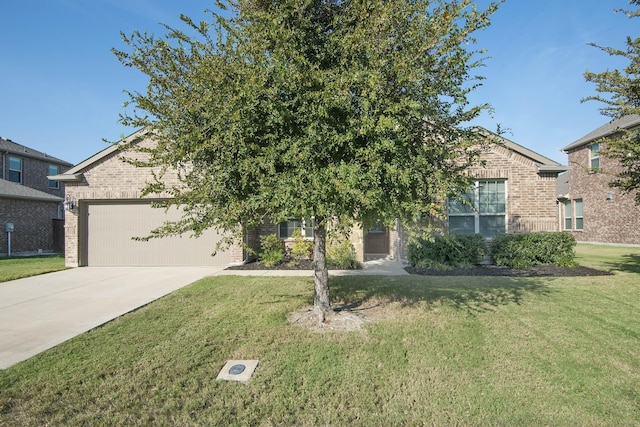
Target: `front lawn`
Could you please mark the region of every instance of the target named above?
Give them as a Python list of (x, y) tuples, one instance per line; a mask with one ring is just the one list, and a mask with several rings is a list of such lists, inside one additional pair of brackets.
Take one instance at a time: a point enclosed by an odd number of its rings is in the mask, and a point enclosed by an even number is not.
[[(382, 277), (360, 276), (331, 277), (332, 299), (345, 303), (355, 311), (368, 307), (384, 316), (357, 332), (317, 332), (288, 324), (287, 314), (312, 301), (312, 278), (221, 276), (206, 279), (0, 373), (0, 425), (348, 425), (365, 426), (418, 425), (640, 425), (640, 317), (640, 277), (627, 257), (618, 255), (602, 260), (581, 249), (577, 249), (585, 265), (612, 268), (616, 275), (597, 277), (528, 278), (502, 277)], [(248, 384), (215, 381), (220, 369), (228, 359), (257, 359), (261, 362)]]
[(64, 257), (61, 255), (46, 255), (42, 256), (18, 257), (0, 258), (0, 282), (3, 282), (36, 275), (62, 270), (66, 268), (64, 264)]

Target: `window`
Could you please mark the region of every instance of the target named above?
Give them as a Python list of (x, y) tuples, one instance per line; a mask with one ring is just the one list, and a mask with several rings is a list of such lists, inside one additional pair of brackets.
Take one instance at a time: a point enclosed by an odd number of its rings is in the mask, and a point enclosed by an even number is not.
[(295, 230), (300, 230), (302, 234), (305, 238), (313, 238), (313, 221), (307, 221), (303, 219), (290, 219), (280, 223), (278, 227), (278, 238), (283, 239), (291, 238)]
[(590, 168), (595, 170), (599, 168), (600, 167), (599, 160), (599, 153), (600, 151), (599, 144), (594, 144), (589, 147), (590, 157)]
[(582, 199), (575, 199), (573, 200), (568, 200), (563, 202), (564, 206), (564, 230), (583, 230), (583, 203)]
[[(56, 165), (49, 165), (49, 169), (48, 176), (52, 176), (57, 175), (60, 173), (60, 167)], [(59, 189), (59, 181), (49, 180), (48, 183), (49, 188), (54, 189)]]
[(572, 207), (572, 202), (569, 200), (563, 202), (564, 204), (564, 229), (567, 230), (572, 230), (573, 228)]
[(18, 183), (22, 183), (22, 159), (17, 157), (13, 157), (9, 156), (9, 181)]
[(481, 234), (488, 239), (506, 231), (506, 180), (484, 180), (475, 182), (474, 187), (469, 189), (460, 199), (449, 200), (449, 229), (459, 233), (474, 233)]
[(576, 230), (583, 230), (583, 203), (582, 199), (575, 199), (574, 202), (575, 227)]

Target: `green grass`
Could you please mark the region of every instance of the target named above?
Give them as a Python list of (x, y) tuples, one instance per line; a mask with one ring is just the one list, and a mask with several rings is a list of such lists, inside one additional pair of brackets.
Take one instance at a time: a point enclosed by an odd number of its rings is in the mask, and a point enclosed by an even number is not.
[(602, 245), (578, 244), (576, 250), (576, 259), (579, 264), (599, 269), (610, 271), (616, 271), (624, 273), (640, 273), (640, 247), (631, 247)]
[(64, 260), (63, 256), (59, 255), (48, 255), (46, 256), (20, 257), (0, 258), (0, 282), (8, 281), (26, 277), (33, 276), (65, 269)]
[[(603, 277), (532, 278), (460, 277), (336, 277), (331, 279), (332, 299), (359, 307), (376, 303), (385, 304), (385, 318), (367, 326), (364, 331), (318, 333), (288, 325), (286, 317), (292, 310), (312, 302), (312, 280), (307, 278), (210, 277), (0, 373), (0, 425), (343, 425), (366, 426), (411, 425), (591, 425), (640, 425), (640, 317), (640, 288), (634, 248), (615, 253), (581, 245), (577, 249), (583, 265), (606, 267), (617, 274)], [(246, 384), (214, 380), (227, 359), (246, 359), (261, 361), (252, 379)]]

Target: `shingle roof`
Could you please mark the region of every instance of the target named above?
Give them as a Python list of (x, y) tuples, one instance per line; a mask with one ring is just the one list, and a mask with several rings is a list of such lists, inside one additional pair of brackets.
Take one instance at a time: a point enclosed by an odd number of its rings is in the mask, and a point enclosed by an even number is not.
[(0, 178), (0, 198), (2, 198), (32, 200), (55, 202), (62, 202), (63, 198), (53, 195), (19, 184), (6, 180)]
[(556, 173), (560, 173), (568, 170), (568, 167), (561, 164), (551, 159), (529, 149), (502, 136), (481, 127), (476, 128), (486, 134), (491, 135), (495, 138), (498, 138), (505, 147), (521, 155), (530, 159), (536, 163), (539, 172)]
[(53, 163), (64, 166), (73, 166), (72, 164), (60, 159), (39, 151), (35, 150), (2, 137), (0, 137), (0, 152), (7, 152), (7, 153), (40, 160)]
[(76, 181), (81, 181), (83, 172), (102, 159), (130, 144), (144, 137), (151, 132), (147, 129), (143, 128), (133, 133), (119, 142), (111, 145), (78, 164), (61, 174), (48, 177), (50, 179), (63, 182)]
[(603, 137), (608, 136), (616, 132), (620, 129), (629, 129), (640, 125), (640, 115), (636, 114), (628, 115), (618, 119), (613, 120), (589, 133), (563, 148), (562, 150), (566, 152), (578, 147), (585, 145), (593, 141)]

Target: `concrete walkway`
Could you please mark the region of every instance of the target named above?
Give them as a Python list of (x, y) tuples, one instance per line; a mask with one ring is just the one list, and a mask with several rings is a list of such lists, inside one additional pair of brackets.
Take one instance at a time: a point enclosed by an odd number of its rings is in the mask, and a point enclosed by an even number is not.
[[(0, 283), (0, 369), (5, 369), (80, 334), (95, 328), (204, 277), (214, 275), (277, 276), (313, 276), (313, 272), (308, 270), (226, 270), (222, 267), (82, 267), (8, 282)], [(362, 270), (330, 270), (330, 276), (359, 275), (407, 275), (401, 265), (392, 259), (364, 262)]]
[(92, 329), (202, 278), (216, 273), (225, 267), (83, 267), (0, 283), (0, 369), (4, 369), (80, 334)]
[[(362, 269), (356, 270), (329, 270), (329, 276), (335, 276), (360, 275), (387, 275), (391, 276), (408, 275), (399, 261), (386, 258), (377, 260), (364, 262)], [(215, 275), (232, 275), (255, 276), (300, 276), (313, 277), (313, 270), (222, 270)]]

